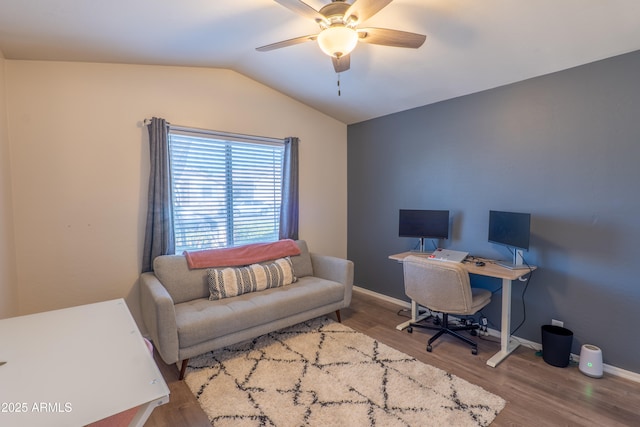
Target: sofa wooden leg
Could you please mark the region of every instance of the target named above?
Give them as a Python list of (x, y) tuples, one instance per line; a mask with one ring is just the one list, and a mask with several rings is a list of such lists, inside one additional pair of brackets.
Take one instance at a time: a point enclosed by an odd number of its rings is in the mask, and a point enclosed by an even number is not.
[(188, 364), (189, 359), (187, 358), (182, 361), (181, 369), (180, 370), (179, 379), (180, 381), (184, 379), (184, 375)]
[(336, 310), (335, 313), (337, 317), (338, 322), (341, 323), (341, 317), (340, 310)]

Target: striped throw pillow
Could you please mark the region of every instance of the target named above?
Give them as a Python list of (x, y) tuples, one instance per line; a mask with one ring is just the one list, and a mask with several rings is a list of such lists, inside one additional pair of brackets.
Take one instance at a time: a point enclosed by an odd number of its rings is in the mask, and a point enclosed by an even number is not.
[(292, 264), (290, 258), (286, 257), (274, 261), (270, 263), (260, 264), (254, 264), (243, 267), (224, 268), (220, 269), (215, 268), (211, 268), (207, 270), (210, 295), (209, 300), (217, 300), (236, 296), (250, 292), (261, 291), (267, 289), (289, 285), (297, 280), (294, 274)]

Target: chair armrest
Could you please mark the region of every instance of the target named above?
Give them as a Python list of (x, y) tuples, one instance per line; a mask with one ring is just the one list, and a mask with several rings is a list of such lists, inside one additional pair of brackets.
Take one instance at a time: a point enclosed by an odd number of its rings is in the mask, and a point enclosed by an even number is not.
[(140, 275), (140, 300), (142, 317), (149, 334), (164, 362), (170, 364), (175, 363), (179, 361), (178, 355), (179, 346), (175, 310), (173, 301), (167, 290), (152, 272), (147, 272)]

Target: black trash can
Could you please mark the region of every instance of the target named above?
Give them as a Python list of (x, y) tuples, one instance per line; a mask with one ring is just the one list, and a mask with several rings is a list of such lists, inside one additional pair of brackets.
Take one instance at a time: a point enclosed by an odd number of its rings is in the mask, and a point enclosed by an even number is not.
[(549, 364), (558, 367), (565, 367), (569, 365), (571, 348), (572, 344), (573, 332), (565, 328), (553, 325), (544, 325), (541, 327), (542, 333), (542, 350), (543, 360)]

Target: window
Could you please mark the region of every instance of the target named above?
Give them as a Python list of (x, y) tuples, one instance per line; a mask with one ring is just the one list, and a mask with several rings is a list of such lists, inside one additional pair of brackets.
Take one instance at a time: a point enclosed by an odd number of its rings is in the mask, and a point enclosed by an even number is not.
[(175, 246), (176, 253), (191, 250), (236, 246), (251, 243), (278, 240), (281, 202), (284, 144), (282, 140), (233, 135), (204, 131), (200, 132), (176, 130), (172, 127), (169, 132), (169, 148)]

